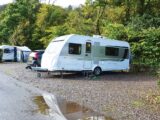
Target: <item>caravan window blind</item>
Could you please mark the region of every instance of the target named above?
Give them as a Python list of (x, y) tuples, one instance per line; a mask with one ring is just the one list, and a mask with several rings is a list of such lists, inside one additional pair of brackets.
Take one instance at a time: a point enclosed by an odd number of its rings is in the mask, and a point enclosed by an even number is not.
[(108, 56), (118, 56), (119, 54), (119, 48), (110, 47), (106, 47), (105, 50), (105, 55)]

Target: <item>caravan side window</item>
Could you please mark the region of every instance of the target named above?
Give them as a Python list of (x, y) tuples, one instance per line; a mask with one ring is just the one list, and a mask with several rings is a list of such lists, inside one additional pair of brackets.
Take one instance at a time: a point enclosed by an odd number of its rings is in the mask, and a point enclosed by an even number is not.
[(126, 48), (125, 47), (123, 59), (128, 59), (129, 55), (129, 50)]
[(71, 54), (80, 55), (81, 53), (81, 44), (69, 43), (69, 54)]
[(108, 56), (118, 56), (119, 54), (119, 48), (110, 47), (106, 47), (105, 50), (105, 55)]

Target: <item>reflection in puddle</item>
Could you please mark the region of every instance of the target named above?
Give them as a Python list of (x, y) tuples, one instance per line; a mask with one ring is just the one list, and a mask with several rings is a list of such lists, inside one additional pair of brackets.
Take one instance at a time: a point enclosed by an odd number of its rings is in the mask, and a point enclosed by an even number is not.
[(113, 119), (109, 117), (99, 116), (92, 116), (90, 117), (83, 118), (81, 119), (76, 119), (79, 120), (113, 120)]
[(65, 99), (58, 99), (58, 104), (60, 108), (61, 111), (65, 117), (69, 120), (114, 120), (110, 117), (107, 117), (103, 115), (93, 111), (93, 110), (84, 106), (82, 106), (74, 102), (63, 100)]
[(86, 112), (92, 111), (92, 110), (84, 106), (82, 106), (74, 102), (63, 100), (58, 100), (58, 103), (61, 110), (63, 114), (69, 114), (77, 112), (88, 113)]
[[(88, 108), (84, 106), (82, 106), (74, 102), (63, 100), (65, 99), (57, 98), (59, 108), (62, 113), (67, 119), (68, 120), (114, 120), (110, 117), (107, 117), (103, 115), (93, 111), (93, 110)], [(37, 104), (38, 108), (37, 112), (41, 112), (39, 113), (47, 115), (49, 114), (49, 110), (52, 109), (56, 109), (54, 108), (49, 108), (49, 107), (46, 103), (43, 97), (44, 96), (35, 96), (34, 98), (34, 102)], [(54, 103), (52, 104), (55, 104), (55, 102), (53, 101)]]
[(48, 115), (49, 113), (49, 109), (50, 109), (48, 105), (46, 103), (43, 97), (44, 96), (35, 96), (34, 99), (34, 101), (38, 108), (36, 111), (36, 112), (40, 112), (42, 114)]

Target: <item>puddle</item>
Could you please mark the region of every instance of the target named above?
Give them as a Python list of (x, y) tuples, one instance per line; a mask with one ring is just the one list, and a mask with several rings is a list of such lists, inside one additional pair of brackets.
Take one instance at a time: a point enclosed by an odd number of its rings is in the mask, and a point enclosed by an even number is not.
[(74, 102), (62, 100), (58, 103), (61, 110), (64, 116), (69, 120), (114, 120), (110, 117), (103, 116), (102, 114), (100, 114), (95, 112), (91, 109), (84, 106), (82, 106)]
[[(59, 105), (60, 110), (62, 113), (67, 119), (68, 120), (114, 120), (110, 117), (107, 117), (103, 115), (93, 111), (93, 110), (84, 106), (81, 106), (81, 105), (74, 102), (68, 101), (65, 100), (60, 98), (56, 98), (58, 102), (58, 107)], [(44, 100), (43, 96), (35, 96), (34, 99), (35, 104), (38, 106), (38, 110), (37, 108), (36, 112), (41, 112), (39, 113), (47, 115), (49, 114), (49, 110), (51, 109), (55, 109), (56, 108), (51, 108), (47, 105), (45, 101), (46, 99)], [(54, 102), (53, 104), (55, 104)]]
[(38, 107), (36, 111), (35, 109), (35, 112), (40, 112), (41, 114), (48, 115), (49, 113), (49, 109), (50, 109), (48, 105), (46, 103), (43, 97), (44, 96), (35, 96), (33, 100), (34, 102), (37, 106)]
[(63, 114), (68, 114), (78, 112), (82, 111), (80, 112), (84, 113), (88, 113), (86, 112), (92, 111), (92, 110), (84, 106), (82, 106), (74, 102), (64, 100), (60, 99), (58, 99), (58, 104)]

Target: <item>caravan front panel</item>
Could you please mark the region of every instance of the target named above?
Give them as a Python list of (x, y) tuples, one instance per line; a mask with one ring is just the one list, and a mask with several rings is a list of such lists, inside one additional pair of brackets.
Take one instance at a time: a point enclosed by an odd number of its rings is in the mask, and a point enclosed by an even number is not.
[(64, 41), (62, 40), (58, 40), (60, 41), (52, 41), (47, 48), (44, 53), (42, 58), (41, 67), (44, 68), (48, 69), (49, 71), (53, 71), (58, 69), (57, 62), (59, 58), (59, 54), (60, 54), (62, 47), (63, 49)]
[(59, 61), (58, 59), (58, 64), (60, 68), (66, 71), (82, 71), (83, 69), (83, 51), (84, 53), (83, 49), (84, 45), (78, 43), (74, 43), (68, 42), (70, 43), (66, 43), (63, 48), (60, 54)]

